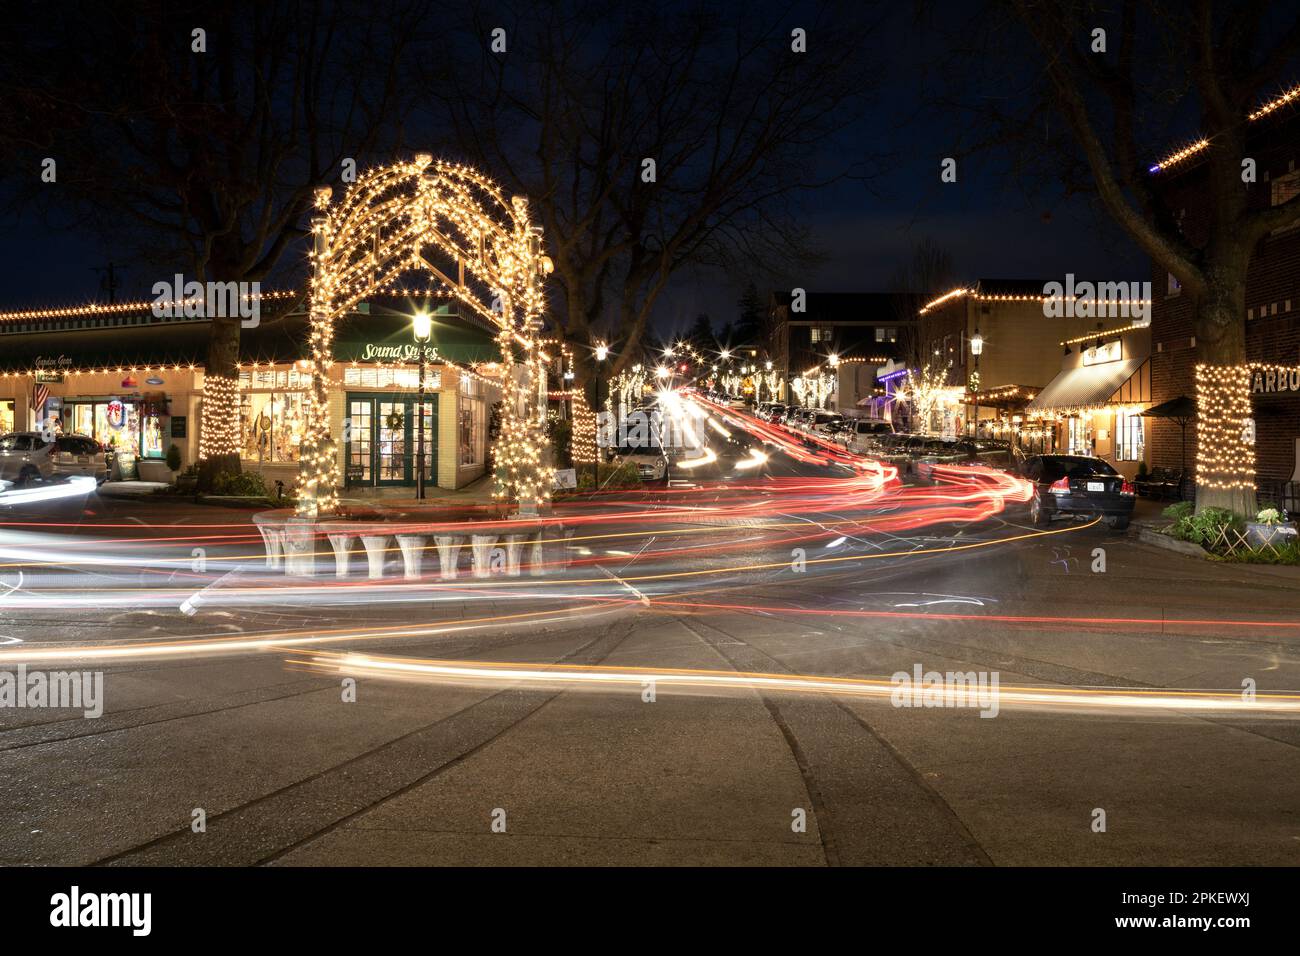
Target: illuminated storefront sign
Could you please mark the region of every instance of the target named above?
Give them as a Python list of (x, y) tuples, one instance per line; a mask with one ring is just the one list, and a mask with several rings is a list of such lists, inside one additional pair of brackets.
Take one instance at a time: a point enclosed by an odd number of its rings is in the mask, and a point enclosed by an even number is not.
[(1089, 366), (1119, 361), (1123, 358), (1121, 339), (1086, 349), (1083, 353), (1083, 366)]
[(1300, 392), (1300, 367), (1257, 367), (1252, 370), (1251, 385), (1251, 392), (1260, 394), (1291, 393)]
[[(360, 360), (364, 361), (405, 362), (419, 362), (419, 346), (411, 343), (391, 345), (385, 344), (365, 343), (361, 349)], [(438, 349), (434, 346), (424, 346), (425, 360), (432, 363), (438, 360)]]

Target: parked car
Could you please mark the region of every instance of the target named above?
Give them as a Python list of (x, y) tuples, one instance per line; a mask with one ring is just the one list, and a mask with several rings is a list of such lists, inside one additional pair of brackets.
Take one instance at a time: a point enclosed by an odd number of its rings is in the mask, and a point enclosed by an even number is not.
[(782, 403), (770, 403), (762, 413), (760, 417), (769, 422), (778, 422), (785, 413), (787, 406)]
[(1022, 466), (1022, 475), (1036, 485), (1029, 503), (1030, 518), (1035, 526), (1046, 527), (1057, 515), (1082, 516), (1102, 515), (1110, 527), (1117, 530), (1128, 527), (1134, 507), (1136, 492), (1134, 485), (1117, 472), (1110, 464), (1100, 458), (1071, 455), (1038, 455), (1027, 458)]
[(16, 432), (0, 436), (0, 479), (19, 487), (28, 487), (38, 482), (51, 480), (55, 475), (54, 458), (55, 442), (47, 441), (40, 432)]
[(788, 427), (794, 427), (800, 413), (805, 410), (801, 406), (795, 405), (788, 405), (783, 411), (778, 422)]
[(668, 460), (663, 450), (658, 446), (640, 447), (625, 446), (616, 449), (615, 462), (630, 462), (636, 466), (639, 478), (643, 481), (652, 482), (666, 480), (668, 471)]
[(885, 422), (858, 419), (847, 421), (845, 427), (841, 429), (837, 436), (849, 451), (860, 454), (879, 448), (882, 436), (892, 434), (889, 424)]
[(818, 411), (811, 415), (805, 424), (805, 430), (828, 436), (834, 431), (843, 420), (842, 414), (823, 411)]
[(104, 446), (89, 436), (73, 434), (57, 435), (53, 457), (53, 469), (56, 476), (78, 475), (92, 477), (101, 484), (109, 479), (110, 463)]

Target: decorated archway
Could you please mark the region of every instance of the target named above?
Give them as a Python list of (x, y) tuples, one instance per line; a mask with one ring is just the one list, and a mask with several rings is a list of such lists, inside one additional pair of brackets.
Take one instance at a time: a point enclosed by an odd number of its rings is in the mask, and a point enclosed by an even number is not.
[(438, 294), (457, 301), (496, 327), (502, 362), (502, 426), (496, 450), (496, 494), (517, 501), (525, 514), (549, 495), (553, 472), (544, 462), (543, 400), (538, 385), (545, 382), (544, 357), (538, 353), (538, 339), (544, 308), (543, 278), (552, 268), (542, 250), (541, 227), (531, 224), (526, 197), (506, 198), (493, 183), (469, 167), (440, 162), (423, 153), (412, 160), (370, 170), (349, 187), (341, 202), (331, 207), (332, 189), (318, 188), (312, 225), (313, 238), (310, 319), (311, 399), (300, 462), (298, 515), (305, 517), (333, 514), (337, 507), (340, 470), (337, 444), (330, 431), (328, 383), (336, 321), (368, 295), (397, 289), (400, 278), (413, 270), (426, 272), (437, 279)]

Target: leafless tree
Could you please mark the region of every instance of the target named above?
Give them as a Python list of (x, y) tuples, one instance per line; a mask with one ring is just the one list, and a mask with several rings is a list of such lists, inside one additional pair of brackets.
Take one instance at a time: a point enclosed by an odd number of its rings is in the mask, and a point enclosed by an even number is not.
[[(870, 6), (812, 10), (806, 22), (790, 18), (787, 6), (761, 0), (725, 10), (703, 1), (661, 9), (658, 5), (577, 2), (524, 3), (489, 14), (476, 8), (434, 64), (429, 87), (458, 147), (515, 191), (529, 195), (546, 230), (546, 248), (554, 260), (557, 294), (553, 307), (565, 337), (584, 346), (606, 337), (619, 344), (614, 373), (634, 358), (659, 296), (677, 270), (689, 262), (751, 276), (775, 262), (790, 270), (810, 254), (809, 235), (796, 201), (803, 193), (845, 177), (870, 175), (870, 156), (844, 155), (818, 165), (812, 157), (856, 123), (876, 84), (870, 46), (877, 14)], [(502, 29), (507, 52), (493, 50), (493, 30)]]
[[(361, 15), (349, 5), (311, 2), (240, 2), (220, 4), (147, 0), (135, 4), (9, 5), (0, 50), (0, 149), (18, 202), (37, 202), (79, 227), (93, 229), (118, 246), (135, 244), (165, 279), (183, 262), (197, 282), (260, 282), (284, 265), (296, 239), (306, 235), (304, 217), (315, 186), (340, 176), (345, 157), (362, 167), (398, 146), (414, 86), (408, 78), (427, 4), (419, 0), (378, 0)], [(234, 377), (239, 353), (240, 317), (214, 316), (206, 367), (207, 374)], [(239, 468), (237, 453), (206, 462), (205, 475)], [(57, 183), (40, 182), (42, 156), (57, 160)], [(238, 408), (205, 407), (205, 422), (238, 414)], [(303, 259), (287, 259), (301, 281)]]
[[(1181, 3), (1135, 0), (1105, 4), (1064, 0), (1011, 0), (986, 5), (956, 27), (947, 104), (976, 117), (963, 144), (969, 155), (990, 144), (1006, 151), (1026, 183), (1048, 172), (1069, 192), (1090, 191), (1105, 214), (1163, 269), (1177, 278), (1192, 302), (1199, 360), (1212, 365), (1240, 366), (1245, 360), (1245, 281), (1253, 250), (1270, 232), (1300, 222), (1300, 198), (1274, 206), (1252, 202), (1252, 188), (1242, 182), (1243, 160), (1248, 157), (1246, 117), (1290, 79), (1300, 50), (1300, 24), (1293, 5), (1258, 2), (1216, 5), (1210, 0)], [(1207, 220), (1196, 236), (1185, 232), (1150, 172), (1151, 163), (1190, 137), (1208, 142), (1195, 160), (1202, 163)], [(1243, 513), (1254, 509), (1249, 491), (1198, 487), (1197, 507), (1224, 506)], [(973, 69), (987, 70), (977, 81)]]

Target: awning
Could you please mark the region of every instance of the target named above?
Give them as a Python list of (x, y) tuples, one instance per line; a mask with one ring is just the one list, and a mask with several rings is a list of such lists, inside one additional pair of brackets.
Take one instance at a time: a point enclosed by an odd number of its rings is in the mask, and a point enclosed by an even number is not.
[(1027, 412), (1040, 412), (1105, 404), (1146, 362), (1146, 358), (1135, 358), (1122, 361), (1072, 368), (1059, 373), (1026, 407)]

